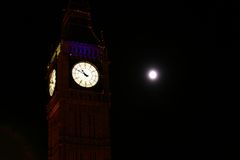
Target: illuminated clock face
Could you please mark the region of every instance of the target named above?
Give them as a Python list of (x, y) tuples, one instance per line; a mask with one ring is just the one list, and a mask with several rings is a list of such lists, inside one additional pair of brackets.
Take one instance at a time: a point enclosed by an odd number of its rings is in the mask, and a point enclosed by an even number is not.
[(79, 62), (73, 66), (72, 72), (72, 76), (75, 82), (79, 85), (87, 88), (92, 87), (97, 84), (97, 83), (99, 79), (99, 74), (96, 67), (94, 65), (87, 62)]
[(49, 82), (49, 92), (50, 96), (52, 96), (55, 89), (56, 83), (56, 71), (57, 70), (53, 69), (50, 75)]

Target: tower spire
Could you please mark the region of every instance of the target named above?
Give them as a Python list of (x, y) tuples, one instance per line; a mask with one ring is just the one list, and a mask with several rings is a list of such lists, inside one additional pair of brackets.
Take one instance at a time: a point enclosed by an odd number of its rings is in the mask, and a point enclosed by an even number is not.
[(88, 0), (67, 0), (67, 4), (64, 7), (64, 13), (62, 27), (62, 38), (66, 40), (72, 40), (85, 42), (90, 43), (99, 43), (99, 40), (93, 30), (91, 14), (90, 5)]
[(68, 0), (67, 4), (66, 9), (81, 10), (81, 11), (90, 12), (90, 5), (88, 0)]

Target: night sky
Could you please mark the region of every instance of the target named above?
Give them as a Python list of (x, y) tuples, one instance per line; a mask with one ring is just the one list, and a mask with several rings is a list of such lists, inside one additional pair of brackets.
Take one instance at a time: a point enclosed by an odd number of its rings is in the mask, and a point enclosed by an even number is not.
[[(237, 65), (236, 57), (239, 52), (239, 30), (240, 6), (237, 2), (217, 1), (210, 3), (186, 1), (182, 0), (170, 1), (135, 1), (123, 0), (119, 1), (91, 0), (93, 24), (97, 35), (103, 30), (111, 63), (110, 67), (112, 99), (111, 122), (112, 127), (113, 159), (148, 159), (152, 158), (159, 159), (166, 155), (175, 156), (177, 151), (184, 150), (184, 146), (201, 143), (219, 144), (224, 143), (233, 143), (237, 142), (236, 116), (234, 100), (237, 96), (232, 93), (236, 90), (234, 85)], [(59, 17), (62, 2), (55, 0), (49, 1), (43, 0), (42, 1), (20, 2), (4, 5), (7, 11), (2, 11), (1, 28), (2, 51), (1, 56), (1, 85), (0, 138), (0, 159), (7, 160), (16, 157), (20, 160), (29, 158), (34, 160), (47, 159), (47, 133), (46, 106), (48, 99), (47, 82), (45, 78), (47, 64), (50, 58), (53, 44), (58, 38)], [(152, 82), (146, 79), (146, 71), (151, 68), (159, 69), (160, 75), (158, 81)]]

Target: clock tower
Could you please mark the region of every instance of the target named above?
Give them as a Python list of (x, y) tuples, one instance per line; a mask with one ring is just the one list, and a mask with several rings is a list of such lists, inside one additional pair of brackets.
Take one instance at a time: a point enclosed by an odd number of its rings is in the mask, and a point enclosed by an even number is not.
[(89, 3), (85, 0), (69, 0), (63, 10), (60, 33), (60, 37), (56, 46), (53, 52), (47, 68), (47, 76), (49, 91), (49, 101), (47, 105), (48, 135), (48, 160), (111, 160), (110, 122), (110, 117), (111, 95), (109, 87), (109, 61), (105, 44), (103, 38), (96, 35), (93, 28)]

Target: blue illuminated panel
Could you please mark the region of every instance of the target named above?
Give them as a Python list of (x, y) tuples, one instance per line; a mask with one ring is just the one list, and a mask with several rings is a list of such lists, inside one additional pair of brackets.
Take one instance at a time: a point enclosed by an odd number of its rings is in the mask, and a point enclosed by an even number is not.
[(68, 53), (72, 57), (84, 58), (91, 59), (98, 59), (102, 57), (101, 55), (102, 55), (101, 49), (98, 45), (82, 43), (70, 41), (64, 41), (63, 44), (64, 51)]

